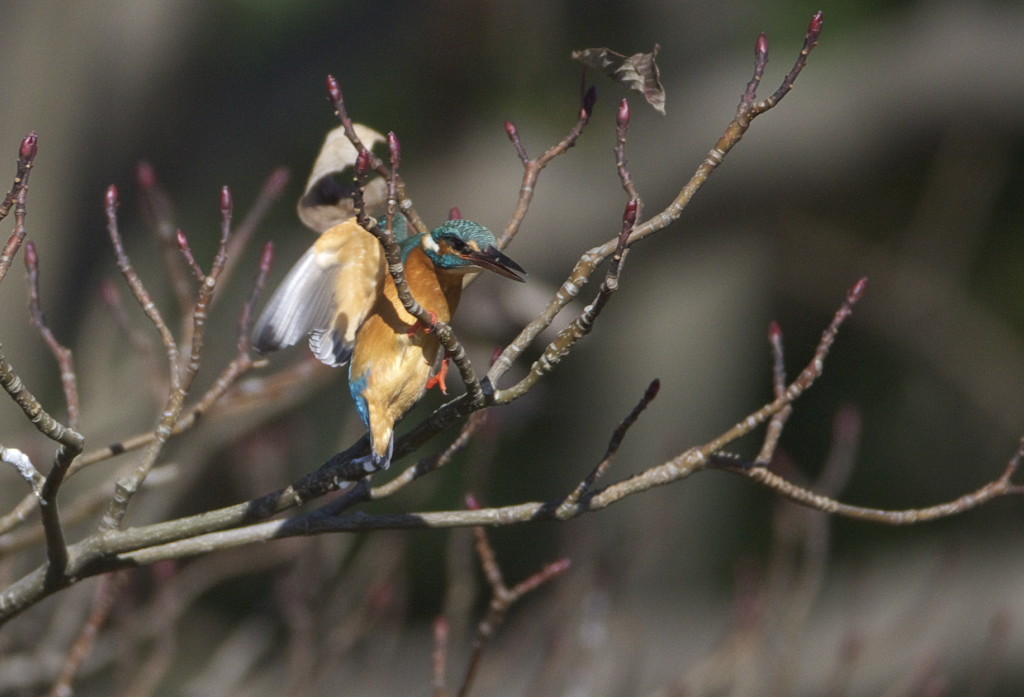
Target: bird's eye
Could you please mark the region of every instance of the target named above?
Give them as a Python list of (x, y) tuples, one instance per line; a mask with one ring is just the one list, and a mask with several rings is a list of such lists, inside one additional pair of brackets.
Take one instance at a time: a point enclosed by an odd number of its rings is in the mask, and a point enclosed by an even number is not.
[(450, 246), (454, 251), (459, 252), (463, 252), (467, 249), (467, 245), (462, 239), (457, 237), (454, 237), (448, 240)]

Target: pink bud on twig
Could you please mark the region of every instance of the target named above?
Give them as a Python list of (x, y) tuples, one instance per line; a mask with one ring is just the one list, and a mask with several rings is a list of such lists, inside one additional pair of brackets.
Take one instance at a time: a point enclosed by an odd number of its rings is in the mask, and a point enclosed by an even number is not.
[(115, 208), (118, 204), (118, 192), (115, 185), (110, 185), (105, 192), (105, 204), (107, 208)]
[(623, 220), (625, 226), (632, 227), (636, 222), (638, 207), (638, 200), (635, 198), (631, 198), (624, 209)]
[(450, 208), (448, 218), (450, 220), (454, 220), (461, 219), (463, 217), (459, 208), (454, 206)]
[(767, 61), (768, 51), (768, 39), (766, 33), (761, 33), (757, 40), (755, 50), (755, 58), (758, 63), (762, 63)]
[(813, 35), (820, 34), (823, 26), (823, 12), (819, 9), (812, 17), (808, 26), (808, 34)]
[(364, 176), (371, 168), (371, 161), (372, 155), (370, 151), (364, 149), (359, 152), (354, 165), (357, 175)]
[(847, 301), (852, 304), (858, 302), (861, 298), (866, 288), (867, 281), (867, 277), (863, 277), (856, 282), (852, 288), (848, 291)]
[(34, 160), (38, 151), (38, 137), (36, 131), (31, 131), (26, 135), (21, 144), (19, 151), (19, 156), (21, 160), (29, 161)]
[(343, 99), (341, 90), (337, 79), (332, 75), (328, 75), (326, 81), (330, 99), (335, 103), (340, 103)]
[(545, 577), (551, 577), (563, 573), (569, 569), (571, 565), (571, 560), (568, 558), (563, 558), (547, 565), (543, 570)]
[(389, 132), (387, 138), (389, 153), (392, 168), (397, 168), (400, 166), (401, 156), (401, 148), (397, 136), (394, 132)]
[(481, 506), (479, 502), (476, 497), (472, 493), (468, 493), (465, 497), (465, 502), (467, 509), (472, 510), (480, 510)]
[(617, 124), (619, 128), (624, 128), (628, 126), (630, 121), (630, 108), (628, 100), (629, 99), (623, 98), (617, 112)]
[(509, 120), (506, 120), (504, 125), (506, 133), (510, 139), (514, 142), (519, 138), (517, 128), (513, 122)]
[(222, 214), (227, 214), (233, 211), (233, 198), (228, 186), (222, 186), (220, 194), (220, 206)]
[(38, 265), (38, 257), (35, 244), (31, 241), (26, 243), (25, 250), (25, 263), (27, 268), (31, 270), (37, 269)]

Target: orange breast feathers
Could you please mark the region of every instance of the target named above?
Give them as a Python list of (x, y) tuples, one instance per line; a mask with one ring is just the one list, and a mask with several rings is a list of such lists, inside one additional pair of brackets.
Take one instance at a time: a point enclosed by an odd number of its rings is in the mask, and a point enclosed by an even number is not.
[[(389, 454), (394, 424), (426, 392), (426, 383), (441, 351), (440, 343), (433, 333), (426, 333), (413, 316), (408, 313), (397, 296), (397, 290), (389, 274), (385, 274), (382, 293), (357, 334), (350, 369), (350, 384), (358, 407), (369, 428), (374, 454), (379, 457)], [(420, 248), (414, 248), (405, 259), (405, 271), (408, 285), (414, 297), (427, 310), (435, 314), (438, 321), (449, 322), (458, 304), (462, 286), (462, 275), (439, 271)]]

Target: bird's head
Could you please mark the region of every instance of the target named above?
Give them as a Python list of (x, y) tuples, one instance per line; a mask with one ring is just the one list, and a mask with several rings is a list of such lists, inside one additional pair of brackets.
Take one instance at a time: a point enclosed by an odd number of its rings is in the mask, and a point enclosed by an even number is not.
[(483, 268), (520, 282), (524, 281), (525, 270), (498, 249), (496, 240), (492, 232), (475, 222), (463, 219), (456, 219), (448, 221), (428, 234), (422, 236), (421, 246), (437, 268), (464, 273)]

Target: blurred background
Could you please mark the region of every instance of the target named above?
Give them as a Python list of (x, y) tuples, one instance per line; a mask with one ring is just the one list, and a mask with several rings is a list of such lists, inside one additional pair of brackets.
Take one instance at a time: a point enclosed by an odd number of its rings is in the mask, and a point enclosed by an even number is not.
[[(728, 123), (751, 72), (756, 35), (767, 32), (772, 53), (761, 96), (772, 92), (795, 58), (814, 10), (826, 13), (823, 37), (790, 96), (754, 124), (676, 224), (632, 250), (621, 286), (592, 335), (526, 398), (496, 413), (469, 453), (373, 510), (404, 511), (458, 509), (470, 489), (487, 505), (556, 499), (600, 460), (611, 432), (657, 376), (663, 391), (630, 434), (608, 477), (625, 478), (715, 436), (771, 398), (767, 325), (777, 319), (785, 335), (787, 368), (796, 375), (851, 284), (866, 275), (869, 291), (842, 332), (820, 382), (799, 403), (781, 442), (794, 479), (812, 481), (828, 458), (836, 414), (855, 414), (863, 432), (842, 500), (876, 508), (912, 508), (950, 500), (999, 476), (1024, 431), (1024, 53), (1024, 5), (991, 1), (793, 3), (565, 0), (380, 2), (164, 1), (76, 3), (7, 1), (0, 53), (0, 161), (12, 168), (22, 136), (37, 130), (40, 152), (31, 180), (27, 226), (40, 254), (43, 305), (56, 336), (75, 350), (86, 438), (91, 448), (148, 430), (158, 413), (145, 368), (98, 299), (101, 279), (119, 279), (104, 226), (103, 191), (113, 182), (121, 192), (121, 228), (130, 254), (166, 312), (175, 311), (134, 179), (139, 161), (151, 163), (198, 255), (207, 266), (219, 235), (218, 187), (229, 184), (241, 215), (275, 167), (293, 174), (215, 311), (201, 387), (208, 385), (234, 350), (237, 315), (264, 240), (277, 245), (276, 281), (312, 239), (293, 211), (323, 137), (336, 126), (323, 78), (337, 75), (353, 119), (400, 136), (405, 180), (418, 211), (434, 225), (456, 204), (465, 216), (500, 230), (514, 210), (522, 168), (502, 128), (511, 118), (533, 157), (567, 133), (578, 111), (579, 73), (570, 51), (603, 45), (630, 55), (658, 44), (668, 115), (660, 116), (634, 96), (628, 158), (649, 216), (672, 200)], [(573, 522), (496, 529), (491, 536), (510, 583), (565, 555), (574, 569), (514, 609), (483, 663), (477, 694), (926, 694), (1020, 694), (1024, 637), (1021, 502), (1007, 499), (946, 521), (900, 529), (796, 513), (749, 481), (712, 471)], [(80, 681), (80, 694), (379, 694), (430, 690), (431, 618), (444, 611), (452, 622), (450, 681), (457, 685), (486, 596), (466, 530), (293, 539), (135, 573)], [(525, 288), (485, 278), (468, 290), (455, 325), (480, 365), (544, 304), (583, 252), (616, 234), (624, 202), (612, 155), (619, 86), (592, 74), (599, 95), (594, 117), (575, 148), (542, 173), (534, 205), (509, 253), (531, 273)], [(312, 469), (363, 433), (339, 372), (325, 371), (294, 400), (233, 413), (181, 439), (168, 453), (179, 475), (132, 511), (132, 525), (227, 505), (273, 490)], [(0, 689), (35, 695), (51, 683), (90, 605), (92, 580), (31, 610), (0, 633)], [(23, 379), (53, 412), (63, 414), (58, 371), (28, 319), (20, 257), (0, 290), (0, 342)], [(0, 405), (0, 442), (45, 462), (51, 450), (11, 403)], [(64, 499), (105, 485), (128, 460), (117, 460), (70, 482)], [(14, 471), (0, 471), (4, 512), (27, 493)], [(42, 560), (29, 554), (4, 568), (8, 581)], [(302, 360), (302, 348), (271, 358), (271, 370)], [(147, 326), (124, 292), (127, 313), (142, 331)], [(158, 609), (173, 587), (180, 612)], [(136, 641), (131, 653), (113, 649), (126, 636)], [(736, 448), (751, 457), (757, 440)]]

